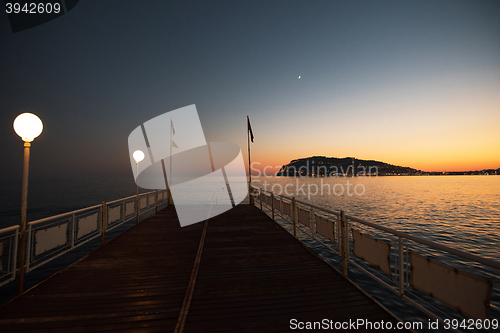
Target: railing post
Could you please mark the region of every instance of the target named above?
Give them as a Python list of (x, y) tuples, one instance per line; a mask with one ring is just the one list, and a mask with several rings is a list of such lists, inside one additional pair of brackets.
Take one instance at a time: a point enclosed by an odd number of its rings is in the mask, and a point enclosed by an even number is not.
[(122, 222), (124, 222), (126, 217), (125, 214), (126, 216), (126, 209), (125, 204), (126, 206), (125, 200), (122, 200)]
[(399, 260), (398, 264), (399, 264), (399, 291), (401, 298), (404, 294), (404, 256), (403, 252), (404, 248), (403, 247), (403, 237), (399, 235), (398, 240)]
[(314, 213), (314, 209), (315, 208), (311, 207), (310, 214), (310, 226), (311, 232), (313, 239), (315, 239), (316, 231), (316, 221)]
[(140, 223), (139, 222), (139, 213), (140, 207), (139, 209), (140, 201), (139, 195), (137, 195), (136, 200), (136, 224)]
[(275, 219), (274, 204), (274, 194), (275, 193), (271, 192), (271, 205), (272, 217), (273, 221)]
[(168, 193), (168, 201), (167, 205), (170, 206), (174, 205), (173, 204), (173, 200), (171, 192), (169, 188), (167, 189)]
[(296, 202), (295, 197), (292, 197), (291, 203), (291, 207), (292, 213), (291, 211), (292, 216), (292, 220), (293, 226), (294, 237), (297, 237), (297, 217), (296, 206)]
[(32, 225), (30, 224), (28, 225), (27, 242), (28, 240), (27, 247), (27, 252), (25, 261), (26, 265), (26, 268), (25, 273), (28, 273), (30, 270), (30, 260), (31, 254), (30, 256), (31, 251), (31, 247), (32, 229)]
[(105, 241), (106, 222), (107, 213), (106, 209), (107, 210), (106, 202), (104, 201), (102, 201), (101, 213), (101, 245), (104, 245)]
[(12, 279), (15, 279), (16, 275), (16, 269), (18, 250), (18, 246), (19, 232), (19, 228), (17, 228), (15, 232), (13, 246), (13, 250), (12, 267)]
[(342, 259), (342, 273), (346, 278), (347, 276), (347, 271), (348, 251), (349, 251), (348, 244), (349, 244), (348, 240), (347, 221), (345, 217), (343, 209), (342, 211), (341, 209), (339, 217), (341, 229), (340, 235), (341, 239)]
[(341, 219), (339, 214), (337, 218), (337, 224), (336, 222), (334, 226), (336, 237), (336, 246), (340, 256), (342, 255), (342, 242), (341, 231), (342, 233), (341, 224)]
[(254, 190), (253, 186), (249, 183), (248, 185), (249, 199), (249, 204), (254, 206), (255, 202), (253, 194)]
[(259, 189), (259, 195), (260, 209), (263, 210), (262, 195), (262, 189)]
[(71, 232), (71, 236), (70, 240), (71, 244), (71, 249), (75, 248), (74, 247), (75, 239), (75, 233), (76, 217), (74, 213), (73, 212), (72, 217)]
[(155, 213), (159, 212), (158, 211), (158, 190), (156, 190), (155, 197)]

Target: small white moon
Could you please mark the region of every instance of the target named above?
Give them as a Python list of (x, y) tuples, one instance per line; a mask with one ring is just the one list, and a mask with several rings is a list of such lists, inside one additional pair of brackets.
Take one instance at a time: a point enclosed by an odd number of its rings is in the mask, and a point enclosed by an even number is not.
[(299, 75), (298, 78), (299, 79), (302, 77)]

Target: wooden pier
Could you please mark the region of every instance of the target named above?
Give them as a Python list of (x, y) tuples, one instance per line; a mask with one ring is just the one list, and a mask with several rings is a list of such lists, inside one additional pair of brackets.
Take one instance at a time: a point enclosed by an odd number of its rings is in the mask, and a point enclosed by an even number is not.
[(174, 208), (168, 207), (137, 225), (57, 274), (0, 308), (0, 332), (84, 332), (89, 331), (130, 332), (290, 332), (290, 319), (305, 322), (321, 321), (326, 318), (335, 322), (363, 319), (396, 323), (397, 320), (343, 277), (257, 208), (250, 205), (241, 205), (208, 221), (180, 228)]

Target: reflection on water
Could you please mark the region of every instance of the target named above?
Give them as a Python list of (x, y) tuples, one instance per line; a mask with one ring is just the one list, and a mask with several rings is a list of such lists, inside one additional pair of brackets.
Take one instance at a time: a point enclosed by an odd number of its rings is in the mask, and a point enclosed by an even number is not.
[(433, 241), (490, 259), (500, 260), (500, 177), (496, 176), (407, 176), (403, 177), (316, 178), (262, 177), (253, 179), (254, 186), (271, 189), (278, 193), (282, 190), (285, 195), (285, 185), (288, 193), (294, 195), (297, 199), (306, 201), (335, 210), (344, 210), (347, 214)]
[[(344, 210), (347, 214), (362, 218), (401, 231), (491, 259), (500, 260), (500, 176), (406, 176), (408, 177), (310, 178), (290, 178), (286, 177), (260, 178), (253, 178), (254, 186), (264, 187), (264, 180), (269, 184), (275, 184), (274, 189), (276, 193), (286, 190), (300, 199), (335, 210)], [(135, 184), (132, 177), (83, 180), (30, 180), (28, 203), (28, 222), (37, 219), (117, 199), (135, 194)], [(21, 186), (20, 182), (4, 182), (4, 189), (1, 193), (0, 228), (18, 224), (20, 210)], [(211, 204), (219, 201), (215, 192), (206, 194), (202, 201)], [(244, 178), (230, 181), (237, 183), (245, 182)], [(270, 191), (272, 185), (266, 185)], [(345, 192), (340, 195), (342, 188)]]

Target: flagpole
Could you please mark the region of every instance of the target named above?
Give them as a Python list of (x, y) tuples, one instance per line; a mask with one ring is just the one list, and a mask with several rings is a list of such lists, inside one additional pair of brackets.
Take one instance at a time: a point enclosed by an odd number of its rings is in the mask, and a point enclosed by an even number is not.
[(247, 136), (248, 154), (249, 178), (249, 182), (248, 186), (249, 190), (249, 198), (250, 204), (253, 204), (253, 200), (251, 188), (251, 162), (250, 145), (250, 141), (249, 122), (249, 118), (247, 115)]
[(171, 185), (171, 181), (172, 167), (172, 120), (171, 120), (170, 137), (169, 154), (170, 166), (169, 170), (170, 175), (169, 180), (169, 186)]
[(170, 135), (170, 153), (169, 158), (170, 162), (169, 175), (168, 184), (169, 182), (169, 203), (170, 205), (173, 200), (172, 199), (171, 187), (172, 181), (172, 120), (171, 118)]

